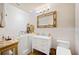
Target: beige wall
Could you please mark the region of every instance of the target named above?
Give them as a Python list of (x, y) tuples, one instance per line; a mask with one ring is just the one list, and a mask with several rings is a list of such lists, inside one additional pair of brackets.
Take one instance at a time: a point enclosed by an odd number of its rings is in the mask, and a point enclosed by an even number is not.
[(75, 13), (76, 11), (75, 16), (76, 16), (75, 19), (75, 54), (79, 54), (79, 4), (76, 4), (75, 7)]
[(75, 5), (73, 4), (52, 4), (50, 5), (52, 9), (57, 11), (57, 27), (55, 28), (37, 28), (36, 24), (37, 26), (37, 18), (36, 20), (37, 13), (36, 15), (35, 11), (32, 12), (30, 16), (31, 20), (30, 18), (30, 23), (34, 24), (35, 26), (35, 32), (38, 33), (45, 35), (48, 35), (48, 33), (52, 33), (51, 34), (53, 38), (52, 43), (52, 47), (55, 48), (56, 48), (57, 43), (56, 42), (57, 39), (63, 40), (67, 40), (70, 41), (70, 48), (73, 55), (74, 53), (74, 42), (75, 38), (74, 35), (75, 29), (74, 31), (75, 23)]

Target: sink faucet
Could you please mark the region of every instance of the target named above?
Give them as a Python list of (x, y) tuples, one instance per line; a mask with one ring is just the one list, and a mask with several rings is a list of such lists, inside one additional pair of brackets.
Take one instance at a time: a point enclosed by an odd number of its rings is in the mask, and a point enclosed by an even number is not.
[(2, 38), (3, 42), (5, 39), (3, 35)]

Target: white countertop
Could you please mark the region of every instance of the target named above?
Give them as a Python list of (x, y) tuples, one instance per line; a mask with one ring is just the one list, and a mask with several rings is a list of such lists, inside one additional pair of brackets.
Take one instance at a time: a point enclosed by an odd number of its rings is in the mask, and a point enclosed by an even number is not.
[(37, 38), (47, 39), (51, 39), (51, 36), (40, 35), (32, 33), (28, 33), (30, 34), (20, 35), (20, 37), (29, 36)]

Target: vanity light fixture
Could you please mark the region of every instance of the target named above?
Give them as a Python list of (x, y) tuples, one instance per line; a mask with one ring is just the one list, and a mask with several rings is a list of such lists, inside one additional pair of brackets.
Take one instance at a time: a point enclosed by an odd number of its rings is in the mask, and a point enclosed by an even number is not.
[(39, 6), (41, 7), (36, 9), (36, 13), (38, 14), (43, 13), (41, 14), (49, 12), (51, 9), (50, 4), (46, 4), (42, 6)]

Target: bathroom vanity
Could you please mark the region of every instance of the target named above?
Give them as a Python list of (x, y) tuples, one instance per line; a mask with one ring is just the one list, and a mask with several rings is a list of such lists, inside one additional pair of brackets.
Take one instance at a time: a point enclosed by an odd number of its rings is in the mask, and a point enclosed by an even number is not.
[(48, 55), (49, 55), (51, 46), (51, 37), (49, 36), (38, 35), (34, 35), (32, 41), (32, 53), (34, 48), (35, 49)]
[(4, 52), (15, 49), (15, 53), (17, 56), (18, 52), (18, 40), (10, 40), (8, 41), (1, 41), (0, 44), (0, 54), (1, 56)]

